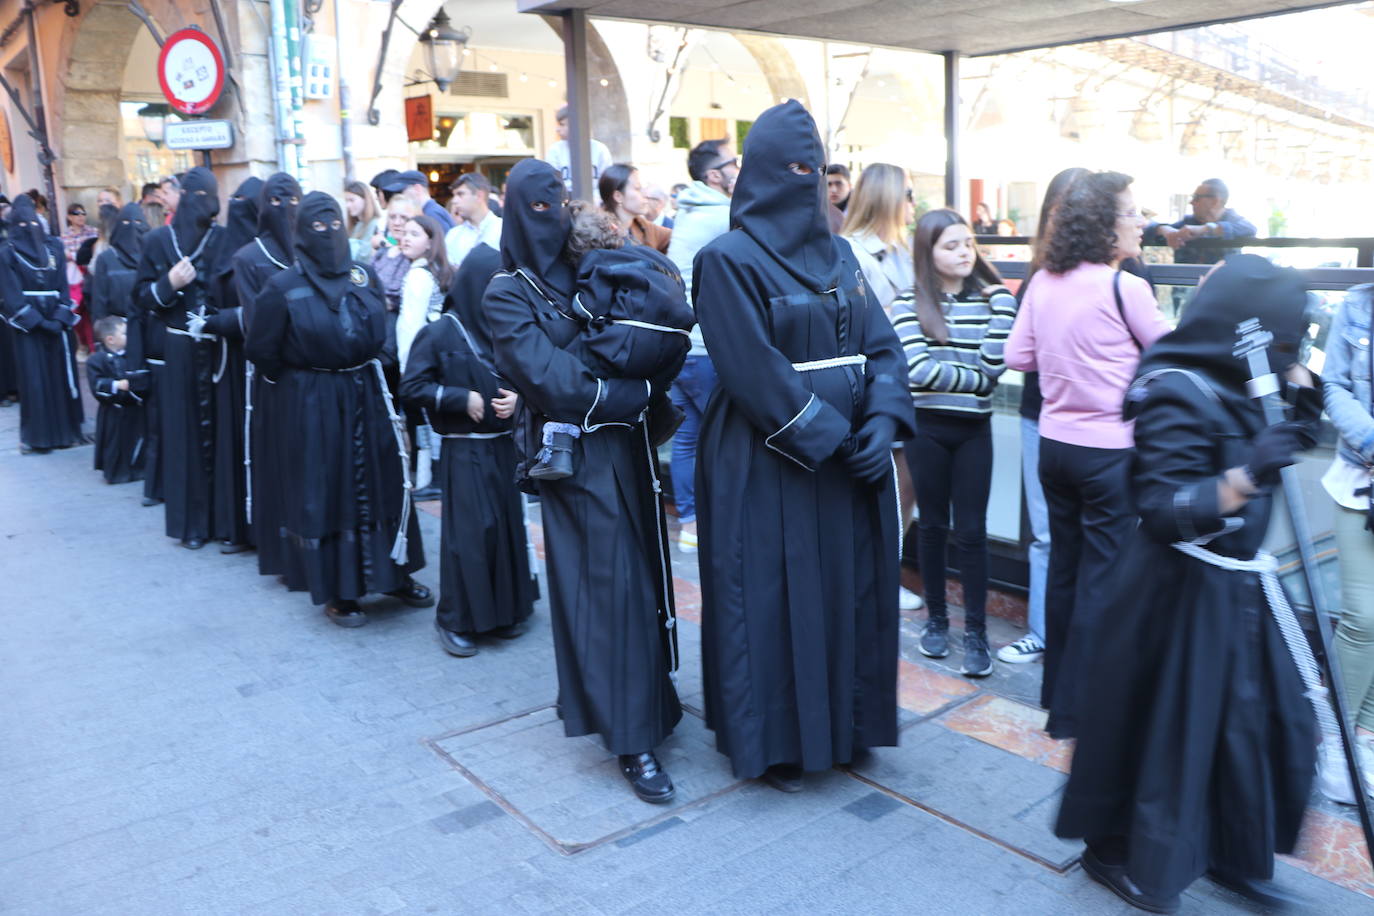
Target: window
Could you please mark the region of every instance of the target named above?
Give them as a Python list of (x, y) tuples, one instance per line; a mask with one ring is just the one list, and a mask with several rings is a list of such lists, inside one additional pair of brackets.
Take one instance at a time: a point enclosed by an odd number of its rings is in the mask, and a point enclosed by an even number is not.
[(669, 117), (669, 131), (673, 147), (679, 149), (691, 149), (689, 133), (688, 119), (684, 117)]

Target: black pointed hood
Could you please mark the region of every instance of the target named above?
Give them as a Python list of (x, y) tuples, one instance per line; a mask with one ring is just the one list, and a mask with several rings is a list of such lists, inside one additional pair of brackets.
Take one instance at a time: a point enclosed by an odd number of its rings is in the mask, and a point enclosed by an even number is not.
[(308, 280), (324, 297), (331, 308), (337, 309), (350, 283), (350, 272), (353, 266), (350, 256), (349, 241), (340, 206), (334, 198), (325, 192), (313, 191), (305, 196), (299, 207), (295, 240), (298, 267)]
[(46, 266), (48, 257), (46, 244), (47, 234), (37, 214), (33, 199), (26, 194), (20, 194), (15, 199), (7, 216), (8, 236), (16, 251), (32, 263), (40, 267)]
[[(528, 159), (515, 164), (507, 179), (501, 240), (502, 265), (509, 270), (522, 269), (550, 298), (567, 301), (576, 286), (574, 270), (562, 255), (570, 226), (564, 203), (566, 191), (559, 173), (549, 164), (540, 160)], [(541, 211), (534, 209), (535, 204), (543, 204), (548, 208)]]
[(228, 252), (233, 253), (253, 239), (257, 232), (259, 198), (264, 181), (256, 177), (249, 177), (235, 190), (228, 203), (225, 225), (226, 231), (223, 243)]
[(273, 256), (285, 262), (291, 261), (294, 257), (294, 243), (300, 203), (303, 192), (299, 183), (293, 176), (279, 171), (268, 178), (262, 188), (258, 210), (257, 233)]
[[(1254, 318), (1275, 337), (1269, 348), (1270, 368), (1280, 373), (1297, 360), (1307, 326), (1307, 293), (1300, 274), (1295, 269), (1279, 267), (1259, 255), (1233, 254), (1208, 275), (1185, 309), (1176, 329), (1162, 337), (1143, 356), (1136, 376), (1141, 377), (1158, 370), (1177, 367), (1191, 370), (1207, 377), (1230, 411), (1255, 429), (1264, 424), (1260, 404), (1249, 397), (1245, 384), (1252, 378), (1247, 360), (1232, 353), (1237, 341), (1237, 325)], [(1126, 408), (1127, 419), (1132, 418), (1140, 394), (1133, 386)]]
[(444, 303), (445, 310), (454, 312), (462, 323), (484, 363), (490, 363), (493, 358), (492, 334), (482, 309), (483, 296), (492, 277), (502, 266), (501, 254), (486, 244), (479, 244), (473, 248), (465, 258), (457, 271)]
[(123, 263), (129, 267), (137, 267), (142, 251), (144, 236), (149, 229), (141, 206), (136, 203), (130, 203), (123, 206), (118, 212), (113, 229), (109, 235), (109, 244)]
[[(839, 277), (841, 253), (829, 230), (825, 176), (825, 151), (812, 116), (795, 99), (766, 110), (752, 125), (745, 140), (742, 163), (731, 201), (731, 226), (743, 230), (791, 275), (813, 292), (834, 289)], [(810, 174), (796, 175), (789, 167), (793, 162), (810, 168)]]
[(205, 167), (195, 167), (187, 172), (181, 181), (181, 196), (170, 226), (183, 256), (190, 257), (214, 223), (220, 209), (217, 181), (213, 173)]

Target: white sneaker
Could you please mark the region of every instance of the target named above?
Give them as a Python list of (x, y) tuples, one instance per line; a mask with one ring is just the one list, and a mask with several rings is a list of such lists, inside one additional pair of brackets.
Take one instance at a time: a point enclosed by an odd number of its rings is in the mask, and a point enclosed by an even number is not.
[(999, 649), (997, 655), (998, 659), (1006, 663), (1015, 664), (1023, 664), (1040, 660), (1044, 654), (1045, 648), (1042, 642), (1032, 634), (1027, 633), (1024, 637)]
[(1335, 802), (1348, 805), (1354, 805), (1356, 801), (1345, 757), (1338, 736), (1326, 736), (1318, 748), (1318, 785), (1323, 795)]
[(903, 587), (899, 587), (899, 608), (904, 611), (913, 611), (921, 609), (925, 604), (921, 596)]
[(1363, 779), (1367, 793), (1374, 799), (1374, 736), (1357, 736), (1355, 742), (1357, 763)]
[(679, 533), (678, 546), (680, 552), (686, 554), (692, 554), (697, 553), (699, 546), (697, 534), (683, 530)]

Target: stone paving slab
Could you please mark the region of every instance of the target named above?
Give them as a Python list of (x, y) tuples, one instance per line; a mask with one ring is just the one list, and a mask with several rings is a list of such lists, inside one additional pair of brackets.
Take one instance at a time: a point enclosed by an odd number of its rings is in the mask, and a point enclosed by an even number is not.
[(659, 746), (656, 753), (675, 783), (676, 795), (670, 804), (649, 806), (630, 795), (616, 760), (594, 736), (567, 739), (555, 708), (551, 706), (430, 742), (439, 754), (491, 797), (490, 810), (515, 816), (558, 851), (571, 855), (611, 841), (621, 840), (680, 815), (683, 811), (741, 786), (731, 773), (727, 759), (715, 752), (713, 738), (696, 715), (687, 712), (673, 734)]

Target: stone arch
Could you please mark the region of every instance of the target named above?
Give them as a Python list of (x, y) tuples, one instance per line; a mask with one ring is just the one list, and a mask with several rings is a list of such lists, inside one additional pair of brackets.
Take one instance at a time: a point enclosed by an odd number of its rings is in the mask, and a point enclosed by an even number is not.
[(755, 60), (768, 83), (770, 91), (775, 100), (795, 98), (807, 109), (811, 108), (806, 83), (792, 55), (780, 39), (744, 32), (732, 32), (731, 34)]
[[(121, 155), (123, 140), (119, 106), (124, 75), (137, 36), (146, 25), (118, 0), (98, 0), (84, 7), (79, 18), (65, 17), (57, 58), (44, 68), (52, 77), (48, 92), (53, 117), (49, 119), (50, 142), (57, 157), (55, 181), (71, 196), (93, 195), (95, 190), (108, 185), (123, 186), (126, 173)], [(227, 35), (220, 35), (208, 0), (143, 0), (142, 5), (162, 37), (187, 26), (198, 26), (227, 51), (230, 75), (220, 101), (209, 115), (235, 121), (236, 141), (234, 148), (214, 154), (223, 184), (225, 171), (247, 171), (219, 168), (258, 160), (275, 161), (272, 106), (244, 106), (241, 96), (246, 92), (269, 99), (270, 71), (267, 65), (265, 29), (254, 28), (256, 42), (243, 42), (238, 28), (241, 22), (239, 3), (231, 1), (222, 5)], [(257, 53), (243, 54), (244, 45), (258, 49)], [(51, 15), (43, 25), (54, 27)]]

